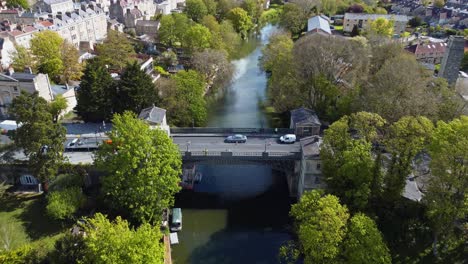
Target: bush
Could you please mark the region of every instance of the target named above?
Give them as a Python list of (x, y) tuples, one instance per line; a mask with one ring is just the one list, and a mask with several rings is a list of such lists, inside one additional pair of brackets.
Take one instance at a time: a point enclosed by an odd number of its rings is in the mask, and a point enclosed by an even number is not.
[(29, 247), (30, 246), (25, 246), (15, 250), (0, 252), (0, 263), (17, 264), (33, 264), (38, 263), (36, 256), (36, 252)]
[(59, 191), (72, 187), (80, 187), (84, 184), (83, 179), (80, 175), (76, 174), (61, 174), (55, 178), (50, 184), (49, 189), (51, 191)]
[(71, 187), (58, 191), (53, 191), (49, 193), (47, 198), (48, 202), (46, 208), (47, 214), (53, 218), (61, 220), (70, 219), (73, 215), (85, 202), (85, 198), (80, 187)]

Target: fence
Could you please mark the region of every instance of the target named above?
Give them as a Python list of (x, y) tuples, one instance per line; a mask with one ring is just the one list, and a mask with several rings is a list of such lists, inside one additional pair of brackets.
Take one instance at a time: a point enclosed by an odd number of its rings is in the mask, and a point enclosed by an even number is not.
[(237, 134), (293, 134), (295, 129), (285, 128), (229, 128), (207, 127), (195, 127), (191, 128), (183, 127), (171, 127), (170, 130), (171, 134)]

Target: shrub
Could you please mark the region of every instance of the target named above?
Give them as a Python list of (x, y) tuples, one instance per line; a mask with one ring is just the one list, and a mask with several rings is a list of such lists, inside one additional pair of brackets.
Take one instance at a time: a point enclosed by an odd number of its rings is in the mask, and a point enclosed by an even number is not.
[(55, 219), (63, 220), (66, 219), (70, 219), (77, 210), (82, 206), (85, 201), (85, 198), (80, 187), (71, 187), (58, 191), (53, 191), (49, 193), (47, 198), (48, 202), (46, 208), (48, 215)]
[(50, 192), (51, 191), (59, 191), (72, 187), (80, 187), (84, 184), (83, 179), (80, 175), (76, 174), (61, 174), (58, 176), (52, 181), (49, 187)]

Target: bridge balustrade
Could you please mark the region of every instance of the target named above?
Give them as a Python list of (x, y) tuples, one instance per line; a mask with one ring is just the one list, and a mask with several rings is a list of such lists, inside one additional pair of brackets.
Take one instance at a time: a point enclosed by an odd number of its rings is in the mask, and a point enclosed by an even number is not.
[(230, 134), (294, 134), (294, 129), (286, 128), (228, 128), (206, 127), (191, 127), (193, 128), (187, 127), (171, 127), (170, 130), (171, 134)]

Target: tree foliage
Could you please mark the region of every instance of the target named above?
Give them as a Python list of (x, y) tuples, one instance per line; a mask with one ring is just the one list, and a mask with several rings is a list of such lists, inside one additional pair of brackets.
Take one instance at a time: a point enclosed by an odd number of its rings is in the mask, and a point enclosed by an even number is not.
[(136, 223), (148, 222), (154, 224), (159, 223), (163, 209), (171, 207), (174, 202), (174, 194), (180, 190), (179, 184), (181, 169), (181, 161), (178, 146), (173, 143), (166, 133), (158, 129), (151, 129), (143, 121), (136, 118), (135, 114), (128, 112), (121, 114), (115, 114), (112, 120), (113, 124), (113, 129), (108, 135), (113, 144), (102, 144), (94, 159), (97, 166), (105, 171), (106, 175), (103, 179), (103, 192), (111, 208), (131, 218)]
[(237, 7), (230, 10), (227, 16), (227, 18), (231, 21), (233, 25), (235, 30), (244, 38), (246, 38), (249, 32), (250, 32), (254, 25), (251, 18), (247, 12), (243, 9), (239, 7)]
[(392, 263), (390, 254), (381, 234), (373, 220), (367, 216), (361, 213), (359, 213), (352, 216), (348, 224), (346, 237), (343, 242), (343, 255), (345, 263), (356, 264), (388, 264)]
[(288, 30), (293, 34), (299, 34), (305, 27), (307, 18), (307, 14), (304, 9), (303, 9), (299, 6), (293, 3), (286, 3), (283, 8), (283, 11), (280, 17), (280, 25)]
[(57, 123), (59, 119), (61, 114), (65, 114), (63, 112), (68, 106), (67, 100), (61, 95), (59, 94), (60, 95), (56, 95), (54, 99), (50, 104), (50, 113), (52, 114), (53, 120), (56, 124)]
[(183, 47), (187, 48), (190, 52), (201, 51), (210, 47), (212, 43), (212, 35), (209, 29), (204, 26), (199, 24), (196, 24), (190, 27), (189, 27), (185, 35), (184, 36)]
[(379, 17), (370, 23), (370, 34), (374, 34), (378, 36), (386, 37), (390, 37), (393, 35), (394, 27), (394, 22), (393, 20), (389, 20), (383, 17)]
[(189, 27), (189, 20), (185, 14), (173, 13), (175, 14), (161, 16), (160, 24), (160, 28), (158, 34), (159, 41), (164, 44), (169, 46), (173, 46), (177, 43), (181, 44), (183, 42), (185, 34)]
[(76, 109), (81, 118), (87, 121), (95, 122), (110, 119), (114, 108), (113, 103), (116, 96), (116, 85), (105, 66), (98, 60), (91, 60), (87, 62), (77, 95), (77, 105)]
[(186, 15), (194, 21), (199, 23), (202, 19), (204, 16), (208, 14), (208, 10), (203, 0), (187, 0), (185, 4), (185, 7), (184, 11), (188, 14)]
[(105, 64), (112, 68), (121, 70), (128, 63), (132, 63), (135, 59), (135, 52), (134, 48), (128, 38), (122, 33), (113, 30), (109, 30), (106, 38), (102, 44), (97, 45), (96, 49), (99, 59)]
[(63, 149), (63, 143), (65, 140), (65, 128), (61, 125), (54, 122), (53, 117), (50, 111), (50, 105), (36, 93), (30, 94), (22, 92), (20, 96), (16, 97), (13, 101), (9, 112), (15, 117), (17, 122), (22, 124), (14, 133), (13, 138), (17, 147), (21, 148), (28, 159), (29, 166), (36, 177), (45, 182), (54, 177), (60, 164), (62, 163), (63, 159), (62, 153)]
[(160, 82), (157, 84), (158, 93), (160, 96), (161, 106), (167, 110), (168, 118), (173, 125), (180, 126), (201, 126), (205, 124), (207, 116), (207, 108), (204, 96), (206, 85), (204, 78), (197, 72), (193, 70), (181, 71), (171, 77), (171, 79)]
[(80, 187), (76, 186), (75, 187), (71, 187), (58, 191), (52, 191), (48, 194), (47, 199), (47, 203), (46, 210), (48, 215), (53, 218), (60, 220), (71, 219), (74, 213), (84, 204), (85, 198)]
[(36, 68), (36, 63), (30, 50), (29, 50), (22, 46), (18, 45), (15, 46), (15, 51), (11, 54), (12, 56), (12, 65), (11, 65), (14, 69), (16, 71), (24, 71), (24, 69), (30, 67), (35, 70)]
[(62, 80), (65, 84), (72, 80), (79, 80), (82, 75), (82, 66), (79, 62), (79, 56), (80, 58), (79, 52), (73, 45), (66, 41), (64, 41), (62, 45), (61, 52), (61, 59), (63, 63)]
[(63, 64), (61, 51), (64, 40), (60, 36), (57, 32), (48, 30), (33, 34), (35, 35), (31, 40), (31, 49), (32, 53), (37, 61), (38, 66), (38, 70), (43, 73), (47, 73), (51, 78), (55, 78), (61, 74), (64, 66)]
[(195, 70), (204, 76), (208, 86), (210, 86), (210, 92), (215, 92), (219, 88), (223, 87), (231, 81), (234, 69), (232, 65), (229, 61), (227, 57), (227, 53), (222, 51), (216, 50), (204, 50), (206, 51), (194, 53), (191, 62)]
[(6, 2), (6, 6), (9, 8), (16, 8), (20, 7), (24, 9), (28, 9), (29, 8), (29, 4), (27, 0), (7, 0)]
[(112, 222), (107, 219), (104, 215), (98, 213), (92, 218), (87, 218), (85, 223), (82, 226), (87, 235), (84, 238), (84, 254), (83, 263), (107, 264), (114, 263), (123, 263), (158, 264), (163, 263), (164, 255), (164, 248), (161, 242), (162, 235), (158, 226), (154, 227), (147, 223), (145, 223), (135, 229), (131, 228), (128, 222), (124, 220), (119, 216)]
[(305, 258), (305, 263), (328, 263), (338, 257), (340, 250), (340, 244), (344, 237), (346, 232), (346, 226), (349, 216), (346, 206), (342, 206), (336, 196), (330, 195), (323, 195), (320, 191), (314, 190), (304, 194), (298, 203), (292, 206), (290, 214), (294, 217), (295, 221), (298, 226), (298, 236)]
[(431, 139), (431, 143), (429, 146), (429, 152), (432, 160), (430, 164), (431, 172), (431, 176), (428, 183), (427, 191), (424, 197), (424, 202), (428, 208), (427, 213), (434, 235), (434, 253), (439, 257), (447, 256), (452, 250), (458, 246), (464, 247), (463, 245), (466, 241), (466, 233), (468, 209), (468, 151), (468, 116), (462, 116), (449, 122), (439, 121)]
[(142, 109), (150, 106), (154, 103), (156, 98), (155, 87), (150, 76), (145, 73), (136, 62), (128, 64), (124, 70), (118, 83), (116, 103), (114, 104), (115, 112), (117, 113), (121, 113), (128, 110), (138, 114)]

